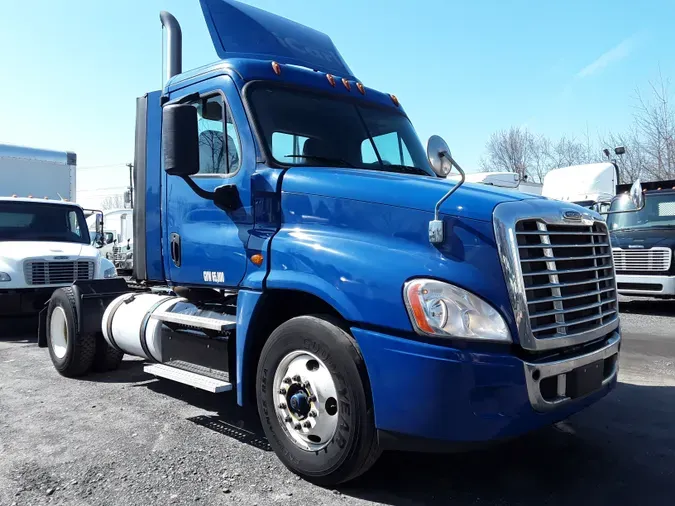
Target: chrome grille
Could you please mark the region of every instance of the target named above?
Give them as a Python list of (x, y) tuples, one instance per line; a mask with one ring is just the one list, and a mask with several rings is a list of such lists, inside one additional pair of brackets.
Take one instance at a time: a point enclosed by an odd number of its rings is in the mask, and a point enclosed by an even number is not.
[(516, 225), (516, 234), (530, 322), (531, 332), (536, 339), (554, 338), (584, 332), (606, 324), (617, 317), (617, 300), (609, 239), (605, 224), (598, 221), (590, 225), (551, 225), (539, 220), (521, 220)]
[(616, 248), (612, 250), (615, 267), (617, 272), (629, 272), (633, 271), (638, 272), (664, 272), (669, 270), (671, 266), (672, 252), (669, 248), (663, 247), (656, 247), (649, 249), (624, 249)]
[(92, 279), (94, 271), (94, 261), (57, 261), (29, 260), (24, 263), (24, 273), (27, 285), (41, 285), (64, 284), (71, 283), (76, 280)]
[(518, 333), (519, 344), (525, 349), (534, 351), (555, 349), (577, 345), (609, 336), (619, 325), (616, 283), (610, 242), (606, 225), (597, 213), (558, 201), (546, 199), (527, 199), (522, 201), (506, 202), (496, 206), (494, 213), (494, 225), (495, 237)]

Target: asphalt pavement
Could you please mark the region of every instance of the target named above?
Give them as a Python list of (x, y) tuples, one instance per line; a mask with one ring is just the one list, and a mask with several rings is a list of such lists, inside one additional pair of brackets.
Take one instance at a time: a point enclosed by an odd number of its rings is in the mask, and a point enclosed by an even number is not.
[(335, 490), (322, 489), (297, 478), (279, 463), (262, 435), (254, 413), (236, 407), (232, 393), (217, 396), (144, 374), (140, 360), (127, 357), (119, 371), (73, 380), (60, 377), (52, 367), (47, 351), (36, 347), (31, 321), (0, 323), (4, 337), (0, 337), (0, 505), (66, 504), (70, 505), (239, 504), (327, 505), (378, 504), (392, 505), (453, 504), (543, 505), (624, 504), (673, 505), (675, 494), (675, 301), (635, 301), (621, 302), (623, 339), (618, 388), (606, 398), (561, 424), (479, 452), (444, 455), (385, 453), (373, 469), (356, 481)]

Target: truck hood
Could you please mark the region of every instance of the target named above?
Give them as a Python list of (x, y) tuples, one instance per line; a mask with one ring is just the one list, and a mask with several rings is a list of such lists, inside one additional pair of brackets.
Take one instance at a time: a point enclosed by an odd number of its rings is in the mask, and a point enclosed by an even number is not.
[(66, 260), (64, 257), (72, 258), (82, 256), (93, 257), (97, 256), (97, 249), (87, 244), (75, 243), (40, 241), (0, 241), (0, 258), (7, 262), (12, 261), (16, 262), (29, 258), (40, 258), (50, 260)]
[(610, 232), (612, 247), (631, 249), (641, 247), (645, 249), (656, 247), (669, 247), (675, 250), (675, 226), (668, 228), (655, 228), (633, 229), (619, 230)]
[[(282, 190), (289, 193), (317, 195), (339, 199), (349, 199), (425, 211), (433, 212), (437, 201), (451, 189), (455, 181), (432, 177), (348, 168), (302, 167), (293, 167), (286, 172), (283, 179)], [(537, 196), (481, 184), (466, 183), (442, 205), (441, 212), (448, 215), (484, 221), (491, 221), (494, 207), (502, 202), (541, 198)]]

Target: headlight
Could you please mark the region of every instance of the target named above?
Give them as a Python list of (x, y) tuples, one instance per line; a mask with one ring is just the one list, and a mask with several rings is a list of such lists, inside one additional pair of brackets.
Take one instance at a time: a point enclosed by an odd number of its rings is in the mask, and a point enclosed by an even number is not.
[(11, 281), (11, 277), (8, 273), (4, 272), (0, 272), (0, 282), (7, 282)]
[(104, 278), (113, 278), (117, 276), (116, 268), (115, 267), (111, 267), (107, 269), (103, 272)]
[(512, 342), (507, 324), (497, 310), (474, 294), (450, 284), (430, 279), (413, 279), (404, 285), (404, 298), (410, 319), (417, 333), (424, 335), (429, 335), (487, 341)]

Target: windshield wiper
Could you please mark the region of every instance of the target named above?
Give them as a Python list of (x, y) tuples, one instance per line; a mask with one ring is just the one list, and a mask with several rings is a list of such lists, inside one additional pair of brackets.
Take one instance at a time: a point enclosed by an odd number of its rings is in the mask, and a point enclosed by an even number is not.
[(328, 162), (337, 162), (342, 164), (351, 168), (356, 168), (356, 166), (345, 160), (340, 158), (327, 157), (318, 155), (285, 155), (286, 158), (305, 158), (319, 161)]
[(429, 176), (430, 174), (420, 168), (412, 166), (385, 163), (382, 168), (385, 170), (393, 169), (394, 171), (398, 171), (406, 173), (414, 174), (425, 175)]

